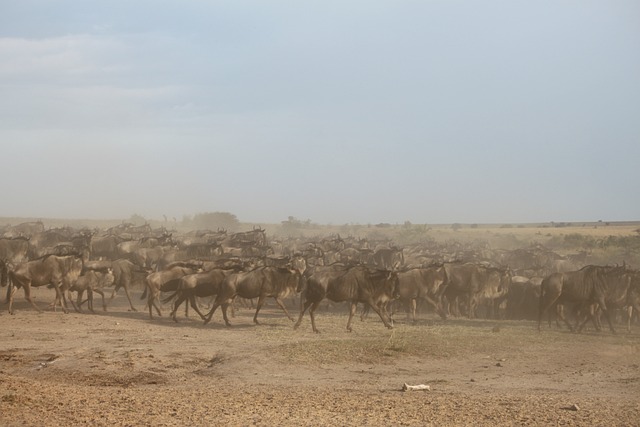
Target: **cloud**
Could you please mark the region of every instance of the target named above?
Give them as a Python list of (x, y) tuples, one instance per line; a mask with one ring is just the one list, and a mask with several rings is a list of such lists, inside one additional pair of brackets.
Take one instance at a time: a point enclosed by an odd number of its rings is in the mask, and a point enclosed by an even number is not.
[(119, 64), (109, 63), (109, 59), (116, 53), (124, 49), (123, 43), (111, 37), (87, 35), (69, 35), (65, 36), (39, 39), (15, 38), (5, 37), (0, 39), (0, 76), (4, 79), (15, 79), (24, 81), (35, 78), (50, 80), (62, 76), (75, 77), (88, 74), (116, 72), (127, 68), (124, 62)]

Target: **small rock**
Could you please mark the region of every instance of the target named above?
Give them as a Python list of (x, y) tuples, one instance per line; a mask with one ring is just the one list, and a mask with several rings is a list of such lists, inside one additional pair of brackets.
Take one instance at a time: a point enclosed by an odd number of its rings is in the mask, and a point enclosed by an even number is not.
[(578, 411), (580, 409), (577, 404), (572, 404), (572, 405), (565, 407), (561, 408), (561, 409), (574, 411)]
[(499, 367), (503, 367), (503, 366), (499, 361), (495, 366)]

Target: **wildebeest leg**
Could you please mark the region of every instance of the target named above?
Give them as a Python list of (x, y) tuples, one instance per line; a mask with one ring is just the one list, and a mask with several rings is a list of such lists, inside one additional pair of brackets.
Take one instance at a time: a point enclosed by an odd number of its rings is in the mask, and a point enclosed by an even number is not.
[(56, 312), (57, 303), (60, 302), (60, 305), (64, 313), (67, 314), (68, 310), (66, 306), (66, 299), (64, 293), (61, 289), (59, 283), (54, 283), (54, 288), (56, 292), (56, 298), (54, 301), (54, 312)]
[(147, 302), (148, 307), (151, 320), (152, 318), (153, 320), (153, 315), (152, 311), (154, 307), (155, 308), (159, 317), (161, 317), (161, 311), (159, 306), (157, 302), (158, 298), (159, 290), (153, 289), (150, 288), (149, 284), (147, 284), (148, 297)]
[[(7, 290), (7, 299), (9, 306), (9, 313), (11, 314), (15, 314), (12, 308), (13, 301), (14, 295), (17, 291), (17, 287), (11, 283), (10, 283)], [(37, 307), (34, 304), (29, 298), (28, 300), (36, 310), (40, 312), (41, 310)], [(25, 288), (25, 299), (27, 298), (27, 294), (26, 287)]]
[[(80, 312), (82, 312), (81, 306), (85, 303), (83, 302), (88, 302), (88, 300), (82, 301), (82, 297), (84, 293), (84, 290), (81, 289), (77, 291), (77, 296), (76, 300), (77, 310)], [(70, 299), (72, 298), (70, 297), (69, 297)]]
[[(373, 310), (377, 313), (383, 322), (383, 323), (387, 328), (392, 329), (393, 327), (391, 323), (391, 319), (385, 319), (385, 316), (382, 310), (376, 306), (376, 305), (371, 298), (368, 302), (368, 303)], [(352, 309), (353, 311), (353, 306)]]
[(76, 312), (81, 312), (81, 310), (79, 306), (77, 306), (73, 299), (71, 295), (71, 291), (68, 287), (66, 290), (67, 299), (70, 301), (73, 307)]
[(610, 314), (610, 312), (607, 308), (605, 303), (604, 298), (600, 297), (598, 303), (601, 309), (609, 326), (610, 330), (613, 334), (617, 334), (613, 326)]
[(301, 308), (299, 316), (297, 321), (294, 326), (294, 329), (297, 329), (300, 325), (302, 321), (304, 313), (313, 303), (312, 301), (305, 301), (301, 304)]
[(275, 300), (278, 305), (284, 312), (290, 321), (294, 321), (293, 317), (289, 314), (285, 306), (280, 298), (276, 297), (274, 297)]
[(320, 333), (315, 324), (315, 312), (319, 305), (321, 301), (315, 301), (317, 302), (313, 302), (309, 311), (310, 316), (312, 325), (312, 330), (316, 333)]
[(87, 287), (88, 306), (89, 311), (94, 314), (95, 314), (95, 312), (93, 306), (93, 290), (89, 287), (88, 289)]
[(541, 331), (541, 325), (542, 319), (544, 315), (556, 302), (560, 295), (555, 293), (551, 295), (548, 290), (545, 294), (544, 289), (542, 289), (540, 295), (539, 304), (538, 327), (538, 331)]
[(101, 295), (103, 307), (103, 311), (107, 312), (107, 304), (106, 304), (104, 292), (100, 289), (93, 289), (91, 290)]
[(204, 321), (205, 326), (207, 324), (211, 321), (213, 315), (216, 310), (221, 304), (216, 298), (216, 301), (213, 306), (209, 312), (206, 316), (206, 318)]
[(187, 296), (185, 295), (186, 291), (182, 291), (179, 295), (174, 302), (172, 311), (171, 311), (170, 315), (175, 322), (177, 323), (177, 315), (176, 317), (177, 310), (182, 303), (187, 299)]
[[(266, 297), (265, 296), (261, 294), (258, 299), (257, 305), (256, 307), (256, 311), (254, 315), (253, 321), (255, 324), (259, 324), (257, 317), (260, 310), (264, 303)], [(251, 299), (251, 300), (253, 304), (253, 299)]]
[(153, 319), (153, 309), (155, 308), (159, 317), (161, 317), (161, 312), (157, 302), (157, 295), (155, 291), (150, 289), (148, 291), (148, 297), (147, 304), (149, 311), (150, 318)]
[(438, 303), (438, 302), (427, 295), (423, 298), (431, 305), (432, 305), (437, 313), (441, 318), (446, 320), (447, 317), (446, 313), (443, 308), (441, 303)]
[(159, 317), (161, 317), (162, 316), (160, 307), (158, 301), (159, 299), (157, 293), (152, 300), (153, 305), (155, 308)]
[(562, 304), (557, 306), (561, 308), (557, 311), (557, 317), (556, 321), (558, 324), (559, 320), (562, 320), (570, 331), (571, 332), (575, 332), (575, 328), (571, 325), (564, 313), (564, 309)]
[(199, 310), (198, 305), (196, 300), (196, 296), (192, 294), (193, 295), (189, 295), (188, 300), (192, 307), (201, 318), (202, 319), (204, 320), (205, 318), (204, 314)]
[(586, 307), (577, 307), (574, 311), (576, 318), (576, 324), (575, 329), (579, 334), (590, 319), (593, 324), (596, 331), (600, 333), (601, 329), (595, 316), (595, 310), (598, 308), (593, 306), (587, 306), (586, 309), (586, 315), (583, 311)]
[(416, 321), (416, 316), (417, 300), (416, 298), (412, 298), (411, 301), (411, 315), (412, 321), (415, 325)]
[(364, 321), (365, 317), (367, 317), (369, 312), (369, 308), (368, 305), (365, 304), (361, 313), (360, 318), (361, 321)]
[[(355, 315), (357, 308), (357, 302), (350, 302), (350, 311), (346, 329), (347, 329), (348, 332), (352, 332), (351, 324), (353, 316)], [(370, 307), (375, 309), (373, 306)]]
[[(129, 291), (128, 287), (129, 286), (125, 285), (123, 287), (127, 298), (130, 304), (131, 311), (137, 312), (136, 311), (138, 310), (133, 306), (131, 297)], [(114, 293), (115, 295), (115, 291), (114, 289)], [(112, 297), (113, 299), (113, 296)]]
[[(232, 304), (233, 301), (226, 301), (226, 302), (222, 304), (223, 318), (225, 322), (226, 326), (231, 326), (227, 315), (227, 311), (228, 307)], [(257, 325), (258, 323), (255, 316), (257, 316), (257, 311), (256, 314), (254, 317), (254, 321)]]
[[(24, 291), (25, 295), (25, 299), (39, 312), (43, 311), (39, 309), (33, 301), (30, 294), (31, 289), (30, 284), (23, 286)], [(11, 311), (11, 302), (10, 305), (10, 312), (13, 314)]]

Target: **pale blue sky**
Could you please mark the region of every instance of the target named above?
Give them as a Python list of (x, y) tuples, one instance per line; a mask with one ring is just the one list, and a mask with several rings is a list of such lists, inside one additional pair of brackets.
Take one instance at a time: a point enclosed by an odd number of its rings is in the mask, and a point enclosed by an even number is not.
[(291, 216), (320, 223), (453, 223), (640, 220), (640, 2), (634, 1), (240, 1), (145, 1), (23, 0), (0, 3), (0, 126), (2, 199), (0, 216), (88, 218), (127, 218), (134, 213), (156, 219), (225, 210), (248, 222), (279, 222)]

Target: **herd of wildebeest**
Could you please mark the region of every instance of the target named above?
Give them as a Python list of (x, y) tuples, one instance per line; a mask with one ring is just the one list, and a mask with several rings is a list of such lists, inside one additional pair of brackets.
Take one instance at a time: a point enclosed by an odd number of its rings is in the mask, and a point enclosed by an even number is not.
[[(538, 329), (544, 320), (560, 326), (562, 321), (570, 330), (581, 331), (588, 323), (600, 331), (603, 317), (613, 333), (615, 322), (624, 321), (629, 331), (640, 310), (640, 273), (624, 265), (586, 265), (586, 252), (563, 257), (540, 245), (512, 250), (499, 250), (456, 243), (424, 243), (400, 247), (391, 241), (333, 235), (329, 237), (270, 239), (262, 228), (233, 233), (222, 230), (200, 230), (184, 233), (126, 223), (104, 230), (66, 227), (46, 229), (41, 221), (0, 228), (0, 275), (10, 313), (14, 313), (14, 296), (21, 288), (25, 298), (36, 310), (41, 310), (31, 298), (31, 288), (46, 286), (55, 290), (54, 311), (59, 304), (66, 313), (68, 302), (79, 312), (84, 302), (93, 313), (93, 293), (101, 294), (103, 307), (107, 311), (104, 289), (113, 287), (110, 302), (122, 288), (135, 312), (130, 292), (136, 283), (143, 283), (149, 317), (161, 313), (161, 303), (171, 303), (171, 317), (177, 321), (177, 309), (185, 302), (185, 311), (191, 306), (207, 324), (220, 306), (225, 324), (230, 325), (227, 310), (241, 303), (255, 307), (254, 323), (258, 323), (258, 314), (266, 299), (271, 296), (291, 321), (295, 321), (286, 308), (300, 308), (295, 328), (300, 325), (306, 311), (310, 314), (313, 331), (318, 332), (314, 316), (320, 304), (348, 303), (349, 313), (347, 328), (349, 332), (359, 302), (363, 305), (363, 314), (372, 309), (388, 328), (392, 328), (394, 313), (405, 311), (415, 323), (417, 310), (436, 313), (444, 319), (453, 316), (538, 320)], [(77, 292), (75, 302), (70, 292)]]

